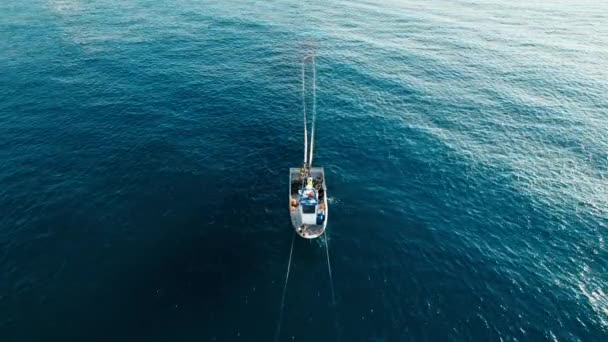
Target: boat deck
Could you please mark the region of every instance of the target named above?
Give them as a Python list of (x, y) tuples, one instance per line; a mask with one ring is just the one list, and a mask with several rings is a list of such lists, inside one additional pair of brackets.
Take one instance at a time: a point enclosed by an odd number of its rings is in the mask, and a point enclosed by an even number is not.
[(290, 168), (290, 212), (291, 220), (295, 230), (301, 237), (310, 239), (315, 238), (323, 234), (324, 232), (327, 220), (327, 207), (326, 188), (324, 170), (322, 167), (314, 167), (310, 169), (311, 176), (313, 177), (313, 186), (317, 189), (318, 195), (319, 209), (323, 209), (325, 212), (325, 218), (322, 224), (310, 225), (312, 224), (302, 224), (300, 216), (296, 213), (298, 209), (297, 204), (299, 200), (299, 189), (301, 189), (303, 180), (301, 176), (301, 168)]

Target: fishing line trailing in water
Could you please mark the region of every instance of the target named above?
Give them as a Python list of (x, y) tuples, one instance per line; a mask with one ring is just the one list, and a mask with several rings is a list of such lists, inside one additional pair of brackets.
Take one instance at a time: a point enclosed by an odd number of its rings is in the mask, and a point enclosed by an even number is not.
[(328, 235), (326, 234), (324, 238), (325, 242), (325, 246), (327, 261), (327, 262), (330, 284), (332, 299), (332, 303), (334, 310), (334, 321), (337, 338), (337, 341), (340, 341), (340, 333), (338, 323), (338, 318), (336, 301), (335, 297), (334, 284), (331, 268), (330, 260), (329, 255), (328, 239)]
[(280, 337), (280, 333), (284, 308), (285, 299), (287, 286), (290, 272), (290, 268), (292, 259), (293, 250), (295, 238), (295, 231), (292, 235), (292, 239), (291, 244), (289, 256), (287, 269), (284, 286), (282, 296), (280, 310), (279, 318), (275, 335), (275, 341), (278, 341)]
[(332, 303), (335, 307), (336, 305), (334, 287), (333, 282), (333, 278), (331, 268), (329, 255), (328, 238), (327, 233), (325, 236), (325, 246), (327, 261), (328, 271), (329, 275), (330, 283), (332, 298)]

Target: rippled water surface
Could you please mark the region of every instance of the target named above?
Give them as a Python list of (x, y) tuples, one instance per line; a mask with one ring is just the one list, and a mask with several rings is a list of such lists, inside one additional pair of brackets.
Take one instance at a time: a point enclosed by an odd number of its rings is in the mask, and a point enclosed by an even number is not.
[(315, 164), (326, 168), (331, 204), (328, 231), (335, 300), (333, 304), (323, 240), (296, 240), (278, 341), (524, 340), (597, 341), (608, 340), (608, 73), (608, 4), (601, 1), (414, 1), (300, 1), (33, 0), (0, 2), (0, 341), (274, 341), (292, 235), (287, 208), (288, 169), (301, 164), (300, 60), (307, 51), (317, 51), (318, 109)]

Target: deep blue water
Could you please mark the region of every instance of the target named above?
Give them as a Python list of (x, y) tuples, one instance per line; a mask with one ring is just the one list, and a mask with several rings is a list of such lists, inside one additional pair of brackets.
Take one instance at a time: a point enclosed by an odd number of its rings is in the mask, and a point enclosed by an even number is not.
[(608, 340), (608, 100), (608, 4), (600, 1), (545, 1), (545, 5), (501, 0), (477, 1), (299, 1), (33, 0), (0, 2), (0, 341), (274, 341), (292, 234), (287, 207), (288, 169), (301, 164), (300, 59), (311, 49), (317, 52), (318, 108), (315, 164), (326, 168), (331, 204), (327, 230), (336, 302), (333, 306), (324, 242), (296, 239), (281, 326), (280, 341), (534, 340), (597, 341)]

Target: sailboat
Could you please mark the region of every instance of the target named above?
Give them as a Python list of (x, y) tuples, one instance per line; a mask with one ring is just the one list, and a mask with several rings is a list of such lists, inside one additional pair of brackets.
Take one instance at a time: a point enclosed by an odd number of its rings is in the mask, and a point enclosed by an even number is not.
[[(304, 125), (304, 160), (301, 168), (289, 168), (290, 192), (290, 214), (292, 224), (297, 234), (302, 237), (308, 239), (313, 239), (319, 237), (324, 233), (327, 223), (328, 213), (327, 192), (324, 169), (321, 167), (312, 167), (314, 142), (316, 111), (316, 76), (315, 55), (312, 54), (305, 57), (302, 64), (302, 94)], [(306, 91), (305, 72), (307, 63), (312, 63), (312, 92), (313, 96), (312, 103), (312, 120), (310, 140), (310, 148), (308, 145), (308, 138), (306, 104)]]

